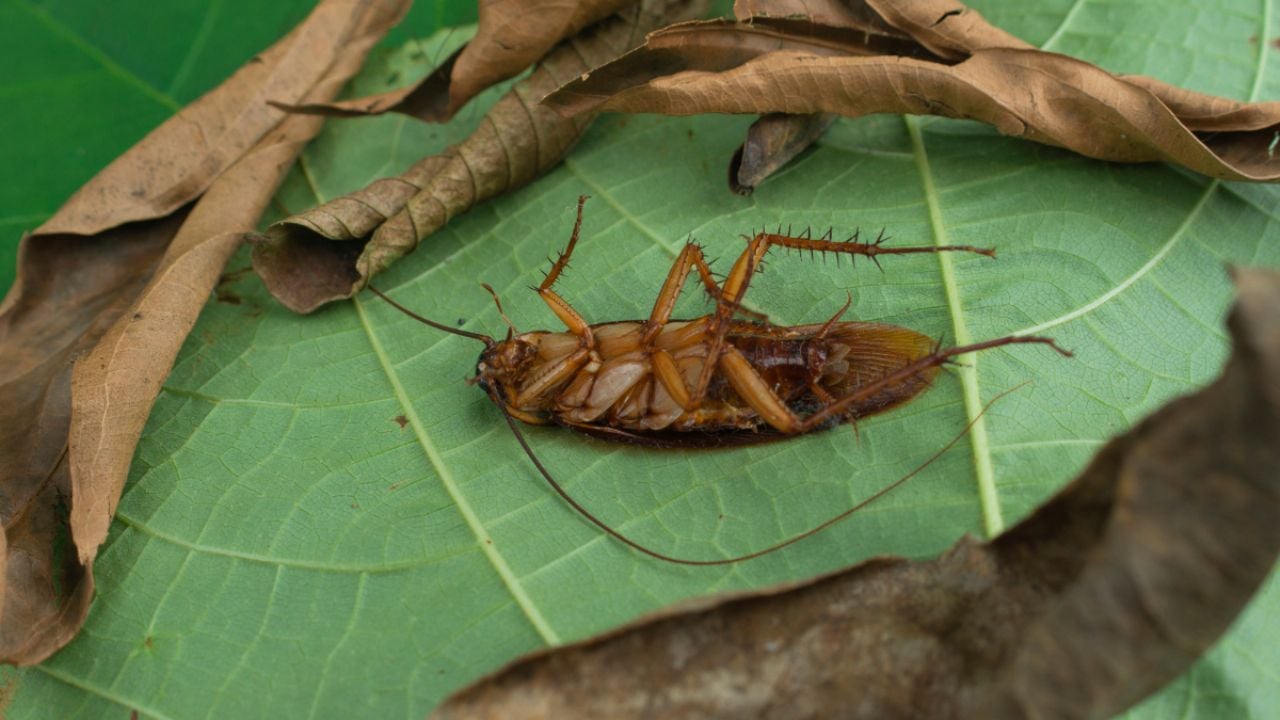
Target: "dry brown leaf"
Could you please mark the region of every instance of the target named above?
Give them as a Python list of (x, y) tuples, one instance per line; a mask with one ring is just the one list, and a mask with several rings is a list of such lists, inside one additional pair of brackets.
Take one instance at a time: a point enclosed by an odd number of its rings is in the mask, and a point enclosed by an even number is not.
[(866, 6), (889, 25), (911, 36), (940, 57), (958, 61), (977, 50), (998, 48), (1035, 49), (1032, 45), (990, 24), (976, 11), (955, 0), (864, 0)]
[(443, 122), (448, 120), (471, 99), (493, 85), (516, 76), (541, 58), (563, 39), (575, 36), (586, 27), (634, 4), (638, 0), (479, 0), (477, 33), (471, 41), (416, 84), (380, 94), (336, 102), (291, 105), (283, 102), (276, 105), (290, 111), (349, 117), (397, 112), (429, 121)]
[(748, 130), (746, 139), (730, 160), (729, 173), (729, 183), (732, 190), (740, 195), (750, 195), (758, 184), (782, 167), (821, 137), (838, 116), (828, 113), (797, 115), (769, 113), (757, 120)]
[(531, 655), (449, 699), (434, 718), (1056, 718), (1109, 718), (1183, 672), (1228, 626), (1273, 567), (1280, 545), (1275, 523), (1280, 507), (1280, 273), (1244, 270), (1237, 274), (1239, 298), (1230, 320), (1235, 352), (1213, 386), (1170, 403), (1126, 434), (1111, 441), (1074, 482), (1025, 520), (988, 544), (966, 538), (935, 561), (876, 558), (842, 572), (796, 585), (697, 602), (586, 642)]
[[(320, 129), (320, 119), (279, 115), (244, 148), (223, 143), (203, 147), (204, 159), (184, 156), (183, 162), (212, 172), (213, 181), (184, 187), (189, 194), (175, 213), (155, 204), (144, 210), (159, 216), (83, 237), (49, 228), (89, 230), (130, 219), (137, 206), (117, 216), (99, 211), (99, 203), (110, 201), (111, 182), (148, 193), (155, 182), (161, 185), (157, 198), (175, 186), (154, 166), (189, 119), (184, 111), (96, 177), (44, 226), (21, 244), (17, 281), (0, 308), (0, 493), (4, 499), (3, 613), (0, 617), (0, 661), (23, 665), (39, 662), (70, 640), (80, 628), (93, 593), (92, 562), (114, 512), (141, 429), (162, 382), (229, 255), (254, 225), (301, 146)], [(301, 98), (330, 99), (359, 68), (367, 51), (407, 11), (408, 0), (327, 0), (267, 56), (307, 69)], [(242, 71), (195, 104), (207, 107), (209, 97), (261, 104), (261, 74)], [(266, 68), (266, 86), (276, 87), (283, 70)], [(203, 198), (191, 209), (185, 202), (203, 191)], [(248, 116), (259, 110), (238, 108)]]
[(646, 32), (674, 20), (698, 15), (706, 9), (704, 0), (645, 0), (562, 44), (495, 104), (470, 138), (438, 155), (427, 157), (398, 177), (380, 179), (363, 189), (288, 218), (272, 226), (254, 249), (253, 266), (276, 299), (296, 312), (308, 313), (328, 302), (348, 298), (363, 288), (366, 282), (413, 249), (424, 238), (479, 202), (525, 184), (559, 163), (595, 115), (590, 112), (568, 120), (540, 106), (537, 100), (567, 80), (615, 57), (638, 44)]
[[(853, 117), (876, 113), (930, 114), (981, 120), (1005, 134), (1063, 147), (1093, 158), (1122, 162), (1168, 161), (1222, 179), (1268, 181), (1280, 179), (1280, 158), (1267, 151), (1280, 125), (1280, 103), (1245, 103), (1183, 91), (1150, 79), (1114, 75), (1083, 61), (1034, 49), (984, 22), (978, 14), (953, 1), (905, 2), (867, 0), (887, 23), (910, 35), (926, 52), (913, 58), (896, 52), (866, 57), (867, 33), (800, 20), (757, 19), (728, 28), (722, 23), (695, 23), (654, 33), (644, 47), (559, 89), (543, 102), (568, 115), (606, 110), (684, 115), (708, 112), (801, 114), (831, 112)], [(727, 32), (742, 35), (732, 57), (726, 60)]]
[(745, 22), (771, 18), (807, 21), (815, 25), (878, 35), (887, 35), (910, 41), (911, 36), (890, 25), (864, 1), (850, 0), (735, 0), (732, 13), (736, 19)]
[(91, 237), (60, 235), (24, 241), (19, 250), (16, 282), (0, 308), (0, 483), (0, 501), (7, 552), (0, 556), (3, 605), (0, 609), (0, 660), (22, 664), (38, 661), (69, 641), (82, 624), (94, 590), (91, 570), (80, 563), (68, 533), (67, 517), (71, 499), (71, 483), (66, 451), (70, 412), (70, 369), (75, 358), (90, 349), (146, 282), (186, 213), (181, 210), (167, 218), (146, 223), (134, 223)]
[[(896, 49), (880, 50), (883, 54), (904, 55), (940, 61), (958, 60), (981, 47), (1031, 47), (1017, 38), (988, 24), (976, 13), (962, 6), (959, 13), (952, 14), (956, 3), (913, 3), (903, 6), (842, 0), (737, 0), (733, 5), (733, 16), (743, 22), (768, 22), (768, 18), (801, 19), (821, 28), (840, 28), (846, 40), (855, 40), (859, 35), (846, 35), (849, 30), (865, 37), (892, 36), (910, 45)], [(755, 121), (728, 166), (732, 191), (749, 196), (758, 185), (818, 140), (836, 118), (835, 114), (792, 115), (771, 113)], [(862, 47), (851, 47), (849, 54), (859, 54)], [(946, 18), (945, 22), (933, 23), (939, 18)]]

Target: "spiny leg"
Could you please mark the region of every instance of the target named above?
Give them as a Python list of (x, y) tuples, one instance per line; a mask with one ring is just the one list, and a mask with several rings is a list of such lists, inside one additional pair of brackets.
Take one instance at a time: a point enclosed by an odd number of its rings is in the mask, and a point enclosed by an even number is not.
[(567, 266), (578, 241), (583, 220), (583, 211), (585, 203), (590, 196), (582, 195), (578, 197), (575, 223), (569, 240), (564, 251), (560, 253), (537, 290), (541, 291), (550, 289)]
[(696, 271), (706, 291), (718, 300), (720, 292), (700, 247), (690, 240), (685, 246), (675, 260), (655, 301), (642, 341), (643, 345), (648, 348), (654, 372), (658, 381), (662, 384), (674, 401), (687, 411), (695, 409), (687, 387), (672, 356), (665, 349), (652, 347), (653, 342), (668, 322), (679, 295), (687, 281), (691, 271)]
[(885, 242), (889, 239), (882, 232), (872, 242), (862, 242), (858, 233), (843, 241), (832, 240), (830, 231), (820, 238), (814, 239), (806, 235), (796, 236), (781, 233), (780, 229), (775, 233), (760, 232), (753, 237), (751, 241), (762, 240), (769, 246), (779, 246), (813, 254), (835, 253), (837, 257), (845, 254), (857, 256), (861, 255), (869, 258), (879, 266), (878, 256), (883, 255), (949, 252), (969, 252), (995, 258), (995, 249), (967, 245), (917, 246), (902, 247), (886, 246)]
[[(650, 345), (669, 320), (677, 299), (692, 271), (696, 271), (705, 290), (716, 303), (717, 317), (727, 305), (723, 293), (714, 278), (700, 246), (691, 241), (687, 243), (672, 265), (656, 300), (647, 324), (644, 340), (646, 346)], [(687, 411), (695, 410), (700, 405), (701, 395), (696, 402), (674, 360), (668, 352), (660, 348), (652, 348), (650, 354), (657, 379), (677, 403)], [(729, 313), (730, 320), (734, 311), (740, 311), (741, 307), (735, 307)], [(720, 323), (727, 329), (728, 323)], [(749, 313), (762, 317), (757, 313)]]
[(584, 205), (589, 196), (583, 195), (578, 198), (576, 218), (570, 240), (536, 290), (540, 296), (573, 334), (579, 338), (579, 348), (542, 372), (539, 376), (529, 379), (512, 402), (513, 407), (520, 407), (577, 373), (594, 355), (594, 335), (585, 319), (551, 288), (567, 266), (580, 236)]
[(690, 271), (695, 270), (708, 294), (717, 301), (720, 297), (720, 290), (713, 276), (700, 246), (690, 240), (684, 247), (674, 261), (654, 304), (647, 326), (645, 337), (647, 343), (657, 336), (669, 320), (679, 295), (688, 278)]
[(575, 311), (570, 304), (551, 289), (566, 267), (579, 239), (583, 216), (583, 207), (589, 196), (583, 195), (578, 198), (576, 221), (570, 239), (564, 251), (561, 252), (542, 282), (535, 290), (573, 335), (579, 336), (581, 348), (594, 348), (594, 337), (589, 325), (582, 316)]
[[(994, 249), (962, 246), (885, 247), (883, 232), (871, 243), (860, 242), (856, 234), (844, 242), (830, 240), (830, 231), (823, 238), (813, 239), (807, 236), (783, 234), (780, 227), (776, 233), (759, 232), (752, 237), (721, 286), (721, 296), (711, 327), (707, 356), (690, 400), (693, 406), (699, 406), (707, 391), (715, 368), (719, 366), (732, 315), (736, 312), (750, 284), (751, 278), (769, 250), (775, 245), (803, 251), (844, 254), (863, 255), (871, 258), (878, 263), (876, 256), (880, 254), (936, 253), (946, 251), (972, 252), (991, 257), (995, 254)], [(769, 405), (771, 414), (775, 408), (764, 398), (760, 398), (760, 403)]]
[[(690, 272), (696, 270), (704, 290), (711, 299), (718, 304), (723, 300), (720, 288), (711, 270), (700, 245), (689, 240), (676, 258), (655, 301), (647, 326), (645, 341), (649, 342), (658, 335), (669, 320), (677, 300), (688, 279)], [(758, 319), (767, 321), (767, 315), (739, 308), (740, 312)]]
[(720, 288), (720, 296), (708, 330), (711, 335), (705, 359), (696, 384), (689, 401), (694, 408), (699, 407), (707, 392), (714, 371), (719, 364), (724, 346), (724, 341), (732, 322), (733, 315), (737, 312), (750, 284), (752, 278), (769, 246), (759, 233), (748, 245), (736, 261)]

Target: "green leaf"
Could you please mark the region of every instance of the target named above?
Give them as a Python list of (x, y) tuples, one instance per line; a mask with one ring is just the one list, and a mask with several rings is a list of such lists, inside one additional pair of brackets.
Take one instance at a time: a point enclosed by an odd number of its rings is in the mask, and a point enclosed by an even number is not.
[[(778, 254), (752, 286), (751, 303), (783, 324), (824, 320), (854, 292), (853, 315), (975, 341), (1036, 328), (1077, 353), (1072, 361), (1032, 346), (983, 353), (915, 402), (860, 424), (760, 448), (681, 454), (603, 444), (555, 429), (530, 429), (532, 446), (575, 496), (623, 532), (662, 550), (693, 557), (750, 551), (799, 532), (909, 471), (949, 440), (990, 398), (1030, 381), (994, 405), (976, 431), (919, 476), (850, 520), (778, 554), (726, 568), (686, 568), (641, 558), (583, 522), (544, 486), (483, 394), (467, 384), (479, 347), (414, 323), (369, 295), (302, 319), (279, 308), (250, 276), (221, 288), (186, 345), (149, 422), (112, 535), (97, 564), (100, 592), (82, 636), (39, 668), (9, 673), (12, 718), (112, 716), (421, 716), (454, 689), (523, 652), (596, 633), (682, 598), (806, 577), (880, 554), (931, 555), (966, 533), (986, 534), (1015, 521), (1069, 479), (1106, 438), (1215, 375), (1227, 351), (1221, 322), (1231, 296), (1223, 262), (1280, 266), (1277, 189), (1217, 182), (1164, 167), (1107, 165), (958, 122), (882, 117), (837, 123), (818, 148), (744, 199), (727, 192), (724, 167), (749, 118), (604, 117), (559, 169), (529, 187), (460, 217), (377, 283), (400, 301), (432, 318), (495, 334), (504, 326), (479, 281), (493, 284), (520, 329), (555, 328), (554, 316), (527, 290), (568, 237), (576, 195), (592, 194), (575, 262), (557, 289), (593, 322), (644, 317), (676, 251), (691, 233), (726, 267), (743, 245), (738, 235), (762, 224), (888, 230), (897, 244), (967, 243), (996, 246), (1001, 257), (891, 257), (883, 270)], [(1051, 10), (989, 0), (976, 4), (989, 18), (1020, 35), (1107, 66), (1241, 98), (1280, 98), (1280, 66), (1269, 47), (1272, 3), (1128, 5), (1057, 2)], [(1273, 581), (1228, 637), (1190, 672), (1129, 716), (1263, 717), (1280, 702), (1279, 586)], [(444, 128), (393, 118), (333, 122), (279, 197), (291, 211), (355, 188), (459, 137), (475, 112)], [(364, 88), (375, 89), (424, 51), (416, 44), (365, 73)], [(686, 316), (706, 311), (697, 291), (680, 301)]]

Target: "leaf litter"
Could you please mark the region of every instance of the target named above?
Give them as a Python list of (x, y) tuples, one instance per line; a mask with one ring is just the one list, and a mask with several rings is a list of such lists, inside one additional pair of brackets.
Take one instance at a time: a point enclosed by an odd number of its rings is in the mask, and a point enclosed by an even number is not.
[[(395, 90), (337, 102), (300, 104), (275, 103), (280, 107), (294, 111), (346, 117), (398, 112), (426, 121), (443, 122), (450, 120), (464, 105), (488, 88), (518, 75), (540, 60), (559, 42), (576, 36), (587, 27), (635, 4), (636, 0), (478, 0), (478, 29), (471, 41), (453, 53), (431, 73), (417, 82)], [(643, 35), (641, 28), (637, 25), (637, 35)]]
[(93, 592), (92, 564), (115, 511), (139, 435), (177, 353), (230, 256), (254, 227), (297, 153), (321, 128), (320, 118), (287, 115), (262, 103), (267, 96), (322, 100), (331, 98), (361, 66), (366, 52), (408, 11), (408, 0), (378, 2), (324, 1), (294, 30), (218, 87), (160, 126), (76, 193), (57, 214), (21, 242), (16, 283), (0, 306), (0, 456), (0, 491), (4, 500), (3, 613), (0, 617), (0, 660), (20, 665), (38, 663), (69, 641), (82, 626)]
[(559, 163), (584, 132), (595, 112), (567, 119), (537, 104), (540, 98), (565, 82), (639, 44), (646, 32), (673, 21), (697, 16), (706, 10), (702, 0), (644, 0), (557, 47), (488, 111), (477, 130), (463, 142), (422, 160), (397, 177), (379, 179), (363, 189), (285, 219), (273, 225), (255, 246), (252, 263), (270, 291), (281, 303), (295, 312), (309, 313), (327, 303), (352, 297), (373, 277), (416, 248), (422, 240), (477, 203), (526, 184)]
[(1199, 392), (1174, 400), (1104, 447), (1077, 479), (1019, 524), (986, 544), (966, 537), (937, 559), (922, 561), (883, 556), (815, 580), (689, 603), (587, 641), (527, 656), (451, 697), (431, 718), (785, 718), (818, 717), (872, 718), (1107, 718), (1128, 708), (1181, 673), (1221, 635), (1269, 574), (1280, 550), (1274, 519), (1280, 514), (1280, 276), (1277, 272), (1242, 270), (1236, 273), (1239, 298), (1228, 322), (1235, 350), (1218, 380)]
[(1006, 135), (1062, 147), (1092, 158), (1125, 163), (1168, 162), (1220, 179), (1254, 181), (1280, 180), (1280, 159), (1267, 150), (1280, 128), (1280, 102), (1246, 103), (1184, 90), (1149, 77), (1115, 74), (1069, 56), (1042, 51), (987, 23), (978, 13), (953, 0), (898, 2), (891, 0), (816, 0), (812, 2), (741, 0), (734, 6), (738, 22), (719, 20), (689, 22), (651, 34), (643, 47), (562, 87), (543, 101), (569, 117), (602, 111), (680, 115), (703, 113), (836, 113), (850, 118), (879, 113), (933, 115), (982, 121)]

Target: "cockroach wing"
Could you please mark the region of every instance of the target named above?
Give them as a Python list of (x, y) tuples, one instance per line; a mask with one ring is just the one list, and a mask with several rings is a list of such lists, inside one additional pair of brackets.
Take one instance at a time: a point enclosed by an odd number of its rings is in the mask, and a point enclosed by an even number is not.
[[(928, 336), (904, 327), (886, 324), (863, 322), (845, 322), (836, 324), (821, 340), (825, 347), (826, 361), (818, 382), (832, 397), (841, 398), (858, 393), (861, 389), (931, 354), (935, 348), (935, 341)], [(889, 385), (853, 405), (849, 417), (857, 419), (895, 407), (910, 400), (930, 386), (939, 369), (933, 366), (903, 381)]]

